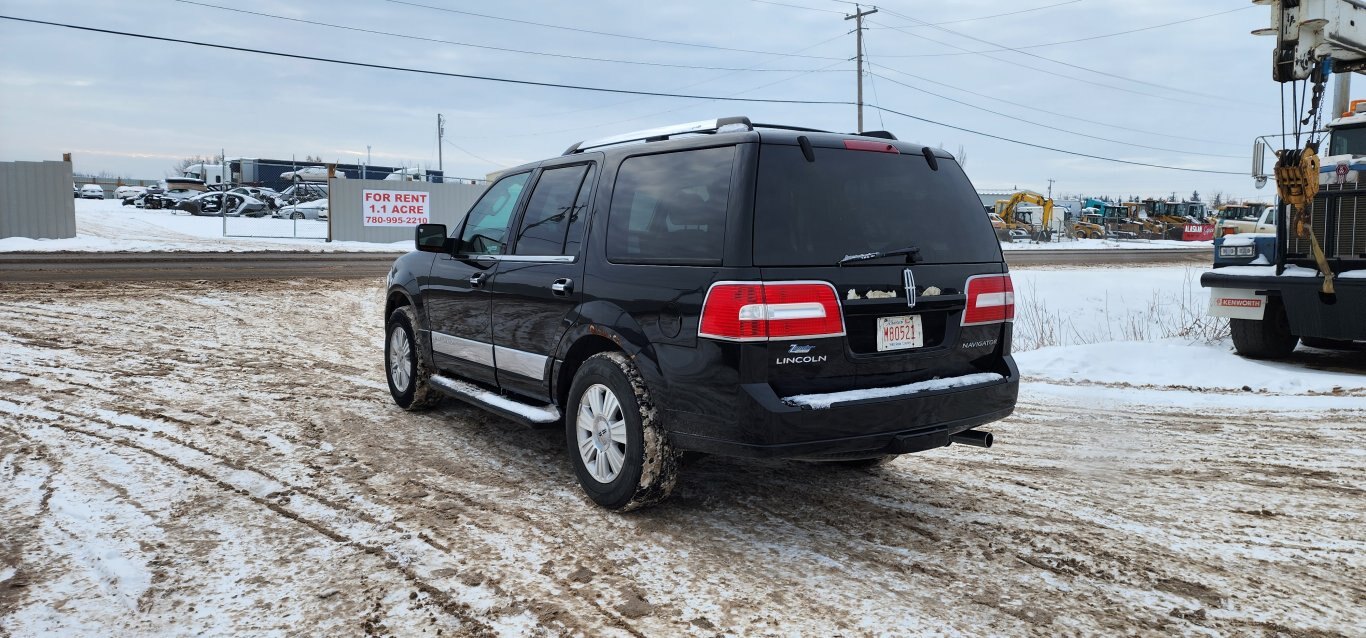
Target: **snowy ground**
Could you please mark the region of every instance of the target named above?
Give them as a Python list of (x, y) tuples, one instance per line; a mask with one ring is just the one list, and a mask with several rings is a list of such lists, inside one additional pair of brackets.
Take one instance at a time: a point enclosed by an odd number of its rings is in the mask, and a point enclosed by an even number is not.
[(68, 239), (40, 240), (13, 237), (0, 239), (0, 252), (69, 251), (92, 252), (137, 252), (170, 251), (216, 252), (229, 251), (390, 252), (404, 252), (411, 249), (412, 241), (391, 243), (341, 242), (324, 242), (328, 228), (324, 220), (287, 220), (268, 218), (227, 218), (226, 225), (228, 235), (253, 235), (249, 237), (224, 237), (224, 219), (219, 217), (196, 217), (182, 211), (148, 210), (123, 205), (117, 200), (75, 200), (77, 237)]
[(1077, 239), (1063, 236), (1056, 242), (1038, 242), (1026, 241), (1001, 243), (1003, 250), (1059, 250), (1080, 249), (1084, 250), (1107, 249), (1172, 249), (1179, 248), (1212, 250), (1213, 241), (1142, 240)]
[[(411, 243), (324, 242), (327, 232), (326, 221), (229, 218), (227, 222), (227, 234), (254, 237), (224, 237), (224, 220), (217, 217), (195, 217), (182, 212), (173, 213), (165, 210), (147, 210), (122, 206), (119, 200), (75, 200), (78, 237), (58, 240), (36, 240), (24, 238), (0, 238), (0, 252), (69, 251), (97, 252), (208, 251), (239, 251), (286, 250), (324, 252), (345, 251), (389, 252), (410, 250)], [(1044, 243), (1023, 242), (1002, 244), (1004, 250), (1205, 248), (1209, 250), (1213, 242), (1186, 242), (1159, 240), (1114, 241), (1110, 240), (1064, 238), (1058, 242)]]
[[(1366, 492), (1366, 361), (1306, 350), (1294, 364), (1251, 364), (1231, 356), (1226, 345), (1170, 334), (1191, 294), (1184, 268), (1015, 271), (1022, 307), (1043, 305), (1063, 330), (1039, 337), (1040, 323), (1017, 325), (1020, 340), (1053, 344), (1018, 356), (1026, 378), (1017, 415), (990, 427), (998, 441), (990, 451), (959, 446), (908, 456), (873, 471), (844, 471), (809, 464), (709, 458), (687, 468), (671, 502), (630, 516), (595, 510), (574, 485), (559, 432), (526, 429), (459, 404), (411, 415), (393, 407), (382, 378), (379, 282), (285, 282), (0, 286), (0, 635), (717, 635), (1363, 635), (1360, 611), (1366, 603)], [(1144, 335), (1094, 324), (1143, 317), (1162, 327)]]

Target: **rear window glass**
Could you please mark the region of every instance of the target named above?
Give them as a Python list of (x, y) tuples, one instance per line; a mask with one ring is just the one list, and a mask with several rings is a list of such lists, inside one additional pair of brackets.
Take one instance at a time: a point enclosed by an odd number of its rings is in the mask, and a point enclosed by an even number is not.
[(721, 262), (732, 166), (736, 152), (733, 146), (633, 157), (623, 161), (615, 184), (609, 218), (607, 253), (609, 260), (619, 263), (717, 264)]
[(846, 256), (916, 246), (922, 262), (937, 263), (993, 262), (1002, 260), (999, 245), (977, 194), (956, 162), (939, 159), (939, 171), (932, 171), (921, 154), (896, 154), (815, 147), (815, 162), (807, 162), (798, 146), (765, 145), (761, 146), (754, 218), (755, 264), (762, 266), (832, 266)]

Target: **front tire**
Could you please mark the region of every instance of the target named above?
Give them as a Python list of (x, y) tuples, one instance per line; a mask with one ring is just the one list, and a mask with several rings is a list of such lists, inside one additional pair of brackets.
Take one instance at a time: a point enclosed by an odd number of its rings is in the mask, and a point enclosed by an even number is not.
[(1283, 306), (1280, 299), (1268, 298), (1263, 320), (1230, 319), (1230, 328), (1232, 340), (1237, 353), (1243, 357), (1255, 359), (1278, 359), (1286, 357), (1293, 352), (1299, 340), (1292, 332)]
[(677, 481), (681, 455), (671, 446), (650, 393), (634, 364), (621, 352), (603, 352), (588, 358), (576, 373), (570, 390), (565, 421), (568, 452), (581, 488), (593, 501), (604, 508), (624, 512), (656, 504), (670, 495)]
[(435, 369), (428, 357), (427, 350), (418, 339), (416, 315), (411, 306), (403, 306), (393, 311), (386, 326), (385, 353), (385, 369), (390, 391), (395, 403), (404, 410), (415, 411), (426, 409), (439, 403), (441, 395), (429, 386), (429, 379)]

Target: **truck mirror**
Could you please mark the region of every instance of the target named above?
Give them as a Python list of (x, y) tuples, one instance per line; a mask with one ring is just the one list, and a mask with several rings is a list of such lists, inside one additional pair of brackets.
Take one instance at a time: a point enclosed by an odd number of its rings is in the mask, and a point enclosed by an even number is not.
[(416, 250), (425, 252), (447, 252), (447, 227), (443, 224), (421, 224), (416, 227), (415, 234)]

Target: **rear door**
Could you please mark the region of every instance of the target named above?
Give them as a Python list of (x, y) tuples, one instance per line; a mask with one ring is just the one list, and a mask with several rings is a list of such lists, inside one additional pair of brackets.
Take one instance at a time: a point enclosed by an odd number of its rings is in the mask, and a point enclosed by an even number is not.
[[(843, 337), (769, 341), (767, 379), (782, 395), (898, 385), (939, 377), (959, 376), (998, 367), (1005, 328), (1001, 325), (961, 326), (969, 278), (1005, 272), (1003, 259), (988, 217), (982, 214), (979, 197), (955, 161), (939, 157), (934, 168), (922, 153), (898, 152), (895, 145), (854, 140), (851, 145), (829, 140), (815, 144), (810, 162), (798, 146), (763, 144), (760, 148), (754, 215), (754, 265), (761, 268), (764, 281), (817, 281), (833, 283), (845, 324)], [(913, 255), (874, 256), (905, 249), (914, 251)]]
[(434, 261), (427, 285), (423, 291), (434, 356), (438, 368), (468, 379), (490, 384), (497, 384), (490, 314), (491, 305), (487, 286), (496, 271), (499, 257), (505, 254), (508, 235), (531, 172), (524, 172), (504, 177), (490, 187), (468, 213), (462, 225), (454, 234), (458, 239), (454, 254), (439, 254)]
[(567, 324), (566, 320), (581, 298), (583, 260), (578, 257), (588, 219), (589, 201), (596, 176), (596, 165), (580, 156), (573, 163), (542, 167), (515, 231), (510, 237), (511, 253), (500, 257), (498, 269), (489, 288), (492, 299), (492, 333), (499, 386), (504, 389), (539, 399), (549, 398), (549, 364)]

